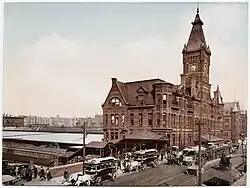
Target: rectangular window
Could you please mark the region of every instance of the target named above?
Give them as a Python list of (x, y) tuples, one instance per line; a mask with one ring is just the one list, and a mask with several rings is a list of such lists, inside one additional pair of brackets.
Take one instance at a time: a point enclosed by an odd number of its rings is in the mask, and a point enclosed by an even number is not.
[(139, 113), (139, 125), (142, 125), (143, 121), (143, 114), (141, 113)]
[(106, 132), (106, 141), (110, 140), (109, 139), (109, 134), (110, 133)]
[(119, 115), (117, 113), (115, 116), (115, 125), (118, 125)]
[(173, 126), (176, 127), (176, 114), (174, 114), (173, 117)]
[(183, 126), (185, 129), (187, 125), (186, 124), (186, 116), (183, 116), (183, 120), (184, 124)]
[(176, 144), (176, 136), (177, 135), (173, 134), (173, 146), (177, 145)]
[(159, 106), (161, 103), (161, 95), (159, 94), (157, 94), (157, 100), (159, 102), (157, 102)]
[(166, 104), (167, 102), (167, 95), (165, 93), (163, 96), (163, 104)]
[(114, 124), (115, 122), (115, 115), (113, 114), (111, 114), (111, 124)]
[(191, 144), (191, 135), (189, 133), (188, 139), (188, 143)]
[(123, 113), (122, 115), (122, 125), (126, 124), (125, 123), (125, 117)]
[(107, 127), (108, 123), (108, 114), (106, 114), (105, 117), (105, 124)]
[(181, 144), (181, 133), (179, 133), (179, 147)]
[(131, 125), (134, 125), (134, 114), (130, 114), (130, 121)]
[(115, 139), (118, 139), (118, 132), (115, 132)]
[(226, 132), (224, 133), (225, 137), (228, 137), (228, 132)]
[(114, 138), (114, 132), (111, 132), (111, 140), (115, 139)]
[(148, 125), (152, 125), (152, 113), (148, 113)]
[(179, 130), (181, 127), (181, 115), (179, 115), (179, 121), (178, 119), (179, 125)]
[(163, 125), (165, 128), (166, 124), (166, 113), (163, 113)]
[[(193, 122), (192, 124), (193, 119), (194, 118), (190, 117), (190, 128), (192, 128)], [(209, 126), (210, 126), (210, 125), (209, 124)]]
[(160, 126), (160, 113), (157, 113), (157, 126)]
[(169, 126), (172, 127), (173, 121), (173, 114), (170, 114), (170, 119)]

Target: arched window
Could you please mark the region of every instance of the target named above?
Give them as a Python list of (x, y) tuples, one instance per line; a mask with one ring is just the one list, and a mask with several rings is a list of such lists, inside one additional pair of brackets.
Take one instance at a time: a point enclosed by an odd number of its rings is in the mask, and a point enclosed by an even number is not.
[(110, 100), (110, 104), (114, 106), (121, 106), (121, 101), (117, 98), (113, 98)]

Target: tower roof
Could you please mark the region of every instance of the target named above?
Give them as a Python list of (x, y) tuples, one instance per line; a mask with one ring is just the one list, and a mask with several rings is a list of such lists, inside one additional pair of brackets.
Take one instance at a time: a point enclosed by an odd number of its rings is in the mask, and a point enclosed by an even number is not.
[(238, 111), (237, 107), (236, 102), (234, 102), (232, 112), (237, 112)]
[(197, 12), (195, 18), (195, 19), (192, 23), (193, 26), (189, 37), (188, 42), (185, 49), (187, 52), (190, 51), (194, 51), (199, 50), (203, 48), (207, 49), (208, 48), (206, 42), (202, 26), (203, 24), (202, 20), (200, 18), (199, 12), (199, 8), (197, 8)]

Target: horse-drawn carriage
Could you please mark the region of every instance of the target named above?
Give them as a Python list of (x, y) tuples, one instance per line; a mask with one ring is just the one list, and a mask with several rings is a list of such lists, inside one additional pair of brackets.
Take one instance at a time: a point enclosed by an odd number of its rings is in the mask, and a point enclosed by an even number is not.
[(182, 164), (183, 160), (183, 150), (182, 152), (178, 146), (172, 146), (170, 151), (168, 152), (167, 159), (168, 162), (166, 163), (171, 165), (174, 164)]
[(147, 150), (142, 150), (134, 152), (131, 158), (125, 160), (125, 172), (138, 171), (145, 171), (148, 165), (149, 166), (154, 167), (158, 166), (159, 160), (159, 152), (155, 149), (145, 149)]
[(223, 170), (227, 170), (225, 169), (230, 170), (231, 170), (232, 164), (231, 160), (231, 156), (230, 155), (228, 156), (223, 155), (220, 160), (219, 164), (219, 168)]
[(116, 181), (117, 179), (118, 161), (116, 158), (112, 157), (106, 157), (102, 158), (99, 158), (88, 161), (90, 162), (85, 163), (86, 167), (85, 168), (85, 173), (84, 175), (80, 174), (77, 174), (77, 178), (75, 179), (71, 177), (70, 179), (62, 184), (67, 185), (65, 184), (70, 185), (81, 186), (86, 185), (84, 186), (94, 185), (92, 186), (102, 185), (102, 182), (106, 180)]

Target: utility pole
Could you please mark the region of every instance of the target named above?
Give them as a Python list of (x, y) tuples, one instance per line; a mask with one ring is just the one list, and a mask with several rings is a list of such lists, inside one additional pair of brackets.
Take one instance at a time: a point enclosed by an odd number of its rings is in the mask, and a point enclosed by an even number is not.
[(82, 170), (83, 176), (85, 172), (85, 143), (86, 129), (85, 131), (86, 127), (85, 128), (86, 124), (84, 121), (83, 128), (83, 162), (82, 166), (83, 164), (82, 168), (83, 166)]
[(201, 175), (202, 177), (201, 172), (202, 167), (200, 166), (202, 166), (201, 161), (201, 123), (202, 123), (200, 118), (199, 125), (199, 136), (198, 134), (199, 138), (199, 150), (198, 163), (199, 167), (198, 165), (198, 186), (201, 186), (201, 180), (202, 182)]
[(203, 114), (202, 110), (203, 106), (202, 107), (203, 103), (203, 92), (200, 87), (201, 96), (200, 99), (200, 114), (199, 129), (199, 150), (198, 163), (199, 167), (198, 165), (198, 186), (201, 186), (202, 182), (202, 175), (201, 171), (202, 171), (201, 154), (201, 132), (202, 118), (202, 114)]

